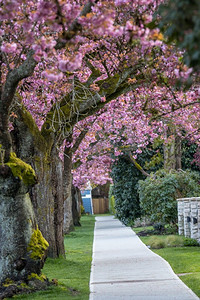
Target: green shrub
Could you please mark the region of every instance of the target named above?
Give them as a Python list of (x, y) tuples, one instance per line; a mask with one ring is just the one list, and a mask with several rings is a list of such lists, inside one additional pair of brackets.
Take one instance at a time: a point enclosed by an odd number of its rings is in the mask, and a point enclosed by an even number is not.
[(173, 235), (174, 234), (178, 234), (178, 225), (176, 224), (169, 224), (171, 225), (167, 225), (165, 228), (165, 230), (166, 234)]
[(111, 177), (112, 177), (114, 185), (113, 188), (113, 193), (115, 200), (115, 204), (116, 216), (126, 225), (132, 226), (135, 219), (141, 216), (140, 210), (139, 199), (139, 195), (137, 191), (137, 184), (139, 179), (143, 179), (144, 177), (141, 172), (136, 169), (135, 166), (124, 157), (119, 157), (112, 167)]
[(183, 240), (183, 246), (199, 246), (199, 242), (198, 244), (197, 240), (187, 237), (186, 236)]
[(200, 177), (199, 172), (191, 171), (188, 170), (184, 171), (179, 171), (171, 170), (170, 172), (163, 169), (161, 169), (144, 180), (139, 182), (139, 189), (140, 204), (143, 214), (150, 217), (153, 222), (160, 222), (164, 224), (177, 224), (177, 206), (176, 199), (184, 197), (192, 197), (199, 196), (200, 192), (200, 184), (199, 186)]
[(85, 214), (85, 210), (83, 205), (81, 205), (81, 215), (84, 215)]
[(109, 211), (111, 214), (115, 214), (116, 213), (115, 206), (115, 198), (113, 194), (113, 185), (110, 185), (109, 192)]
[(183, 238), (184, 237), (174, 235), (171, 235), (162, 237), (155, 236), (151, 236), (148, 240), (147, 244), (153, 249), (159, 249), (169, 247), (182, 247), (184, 243)]
[(153, 225), (154, 231), (158, 232), (158, 234), (160, 234), (164, 233), (165, 229), (165, 227), (162, 223), (158, 222), (159, 223), (156, 223)]

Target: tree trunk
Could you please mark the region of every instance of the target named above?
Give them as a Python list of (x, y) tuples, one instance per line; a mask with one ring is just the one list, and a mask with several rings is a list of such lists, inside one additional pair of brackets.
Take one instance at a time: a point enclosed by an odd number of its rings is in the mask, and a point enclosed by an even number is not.
[(182, 169), (182, 164), (181, 159), (182, 161), (182, 141), (181, 137), (176, 135), (175, 140), (175, 148), (176, 164), (176, 170)]
[(65, 147), (64, 158), (64, 176), (63, 180), (64, 194), (64, 233), (66, 234), (73, 230), (74, 230), (73, 218), (72, 211), (72, 153), (71, 148), (69, 148)]
[(38, 182), (31, 190), (30, 194), (38, 224), (39, 227), (42, 233), (49, 244), (48, 256), (55, 258), (61, 256), (65, 256), (63, 229), (63, 188), (63, 166), (53, 142), (53, 138), (48, 136), (44, 138), (29, 113), (24, 108), (16, 110), (18, 116), (15, 121), (14, 126), (13, 140), (15, 140), (15, 146), (18, 156), (31, 165), (35, 171), (37, 176)]
[(181, 144), (181, 138), (178, 136), (177, 136), (175, 128), (172, 128), (169, 126), (165, 133), (165, 137), (169, 140), (168, 141), (167, 143), (164, 143), (164, 168), (170, 170), (170, 169), (174, 169), (176, 170), (181, 169), (182, 165), (181, 164), (181, 157), (182, 153)]
[(22, 180), (13, 176), (11, 170), (7, 165), (3, 166), (1, 164), (0, 169), (0, 248), (0, 283), (3, 283), (7, 278), (16, 281), (23, 280), (28, 281), (28, 277), (33, 273), (40, 275), (46, 255), (48, 244), (43, 238), (37, 227), (33, 209), (28, 192), (28, 186), (24, 184)]
[(38, 180), (38, 184), (32, 188), (31, 193), (31, 198), (36, 216), (39, 227), (42, 233), (48, 242), (50, 246), (49, 245), (48, 256), (53, 258), (57, 257), (57, 250), (55, 233), (54, 218), (54, 207), (53, 188), (51, 183), (52, 175), (52, 170), (50, 160), (51, 158), (45, 157), (44, 153), (35, 151), (35, 152), (31, 159), (31, 163), (37, 175)]
[(64, 256), (65, 258), (64, 239), (64, 204), (63, 173), (63, 163), (59, 157), (59, 153), (58, 153), (57, 149), (54, 148), (51, 155), (52, 161), (52, 169), (51, 180), (53, 192), (54, 206), (54, 222), (55, 234), (56, 246), (57, 256)]
[(176, 164), (175, 155), (175, 138), (173, 134), (175, 133), (169, 128), (168, 128), (165, 133), (165, 138), (168, 139), (167, 142), (164, 142), (164, 168), (168, 170), (173, 169), (175, 169)]
[[(9, 128), (8, 124), (9, 115), (7, 110), (5, 109), (3, 104), (1, 100), (0, 103), (0, 143), (1, 147), (0, 152), (1, 156), (0, 157), (0, 162), (3, 161), (7, 162), (9, 160), (12, 144), (12, 142), (9, 130), (7, 129)], [(1, 92), (0, 94), (1, 96)]]
[(37, 175), (38, 180), (38, 184), (32, 188), (31, 193), (31, 198), (39, 227), (42, 233), (48, 242), (49, 246), (48, 256), (54, 258), (61, 256), (65, 256), (64, 244), (63, 223), (64, 212), (63, 203), (63, 164), (58, 155), (57, 150), (53, 148), (50, 156), (48, 158), (47, 154), (35, 149), (34, 154), (31, 159), (31, 163)]
[(74, 226), (81, 226), (80, 220), (81, 216), (81, 205), (82, 201), (81, 192), (78, 188), (73, 185), (72, 186), (72, 206), (73, 222)]

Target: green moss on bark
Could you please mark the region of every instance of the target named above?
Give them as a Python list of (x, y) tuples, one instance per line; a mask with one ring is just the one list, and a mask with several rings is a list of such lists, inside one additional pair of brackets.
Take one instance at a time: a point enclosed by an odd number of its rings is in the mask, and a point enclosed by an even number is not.
[(21, 160), (22, 159), (17, 158), (16, 154), (13, 152), (11, 152), (9, 161), (4, 165), (6, 165), (10, 168), (14, 177), (17, 177), (24, 182), (24, 184), (28, 185), (32, 185), (36, 183), (36, 176), (35, 172), (30, 165)]
[(51, 137), (50, 139), (49, 135), (51, 133), (47, 132), (44, 140), (44, 137), (40, 131), (32, 116), (26, 109), (23, 105), (18, 113), (19, 114), (20, 114), (24, 124), (26, 125), (34, 139), (34, 141), (38, 148), (39, 149), (44, 152), (45, 151), (47, 150), (49, 146), (48, 143), (51, 142)]
[(46, 276), (42, 274), (39, 276), (39, 275), (35, 273), (31, 273), (28, 277), (28, 280), (32, 280), (35, 279), (39, 280), (43, 282), (47, 280), (47, 277)]
[(27, 249), (30, 254), (31, 259), (36, 260), (42, 260), (45, 255), (46, 252), (49, 246), (48, 242), (45, 239), (42, 235), (41, 231), (40, 231), (37, 226), (37, 229), (33, 231), (30, 242)]
[(103, 96), (109, 95), (115, 92), (118, 86), (118, 81), (119, 83), (120, 75), (118, 74), (116, 74), (112, 77), (110, 77), (106, 79), (98, 81), (95, 83), (100, 87), (100, 91), (99, 93), (102, 97)]

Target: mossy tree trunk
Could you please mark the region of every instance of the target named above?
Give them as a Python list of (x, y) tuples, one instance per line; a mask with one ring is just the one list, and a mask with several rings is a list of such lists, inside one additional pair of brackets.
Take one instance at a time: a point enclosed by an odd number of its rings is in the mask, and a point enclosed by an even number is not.
[[(48, 244), (37, 227), (33, 209), (29, 196), (29, 188), (36, 183), (35, 173), (31, 166), (25, 163), (17, 157), (12, 148), (12, 141), (9, 129), (9, 119), (12, 106), (14, 102), (14, 97), (19, 81), (32, 75), (37, 62), (32, 57), (33, 52), (31, 50), (26, 59), (22, 64), (15, 68), (11, 68), (4, 79), (1, 78), (2, 72), (0, 72), (0, 298), (5, 298), (2, 295), (2, 285), (6, 279), (15, 281), (29, 281), (32, 272), (36, 275), (40, 275), (46, 255)], [(4, 65), (2, 56), (0, 53), (0, 67)]]
[[(53, 169), (52, 162), (48, 156), (41, 152), (35, 150), (35, 154), (31, 160), (31, 164), (35, 170), (38, 180), (38, 184), (32, 188), (31, 193), (31, 198), (39, 227), (44, 236), (49, 243), (49, 247), (48, 256), (53, 258), (57, 257), (62, 253), (59, 253), (57, 245), (56, 229), (55, 214), (55, 201), (54, 194), (56, 197), (56, 187), (53, 186), (54, 182), (52, 181), (56, 175), (53, 173)], [(64, 253), (61, 254), (64, 255)]]
[(59, 157), (58, 152), (53, 142), (54, 140), (52, 134), (47, 132), (45, 138), (41, 133), (31, 116), (24, 108), (22, 108), (17, 110), (17, 117), (14, 123), (13, 139), (18, 156), (30, 164), (36, 172), (38, 184), (33, 187), (30, 192), (31, 201), (32, 201), (39, 228), (49, 244), (48, 256), (55, 258), (59, 256), (65, 256), (64, 244), (63, 227), (63, 167), (62, 162)]
[[(9, 167), (5, 165), (0, 167), (0, 283), (3, 283), (7, 279), (15, 281), (19, 281), (23, 280), (28, 282), (29, 276), (33, 273), (40, 275), (45, 259), (48, 246), (45, 240), (42, 245), (41, 241), (35, 239), (35, 247), (31, 244), (34, 234), (37, 229), (36, 221), (31, 201), (28, 192), (29, 188), (23, 181), (16, 177), (14, 177)], [(38, 247), (38, 253), (36, 250)]]

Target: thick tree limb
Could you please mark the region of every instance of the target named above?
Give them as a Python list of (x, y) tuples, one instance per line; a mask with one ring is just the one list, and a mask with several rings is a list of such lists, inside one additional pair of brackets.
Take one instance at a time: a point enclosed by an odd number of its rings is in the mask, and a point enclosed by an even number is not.
[(129, 158), (130, 160), (141, 173), (145, 176), (149, 177), (151, 175), (147, 173), (137, 162), (133, 157), (130, 152), (129, 154)]
[[(59, 104), (59, 111), (58, 108), (58, 103), (52, 106), (50, 111), (47, 115), (45, 123), (43, 124), (42, 131), (50, 130), (55, 132), (57, 136), (57, 140), (60, 139), (65, 138), (69, 133), (77, 122), (93, 114), (98, 111), (105, 106), (105, 104), (125, 93), (139, 86), (144, 79), (140, 74), (135, 83), (130, 85), (127, 80), (132, 77), (136, 77), (137, 72), (139, 67), (141, 67), (141, 63), (137, 65), (126, 69), (122, 72), (114, 75), (103, 80), (97, 81), (95, 83), (99, 88), (99, 92), (92, 91), (88, 86), (88, 82), (79, 84), (77, 80), (77, 84), (71, 92), (64, 97)], [(102, 102), (102, 97), (105, 97), (105, 102)]]
[(37, 64), (33, 57), (34, 52), (35, 51), (31, 50), (28, 55), (26, 60), (17, 68), (10, 71), (7, 76), (5, 84), (2, 91), (1, 97), (1, 101), (4, 109), (8, 112), (10, 106), (13, 100), (16, 90), (18, 83), (23, 79), (28, 77), (32, 75)]

